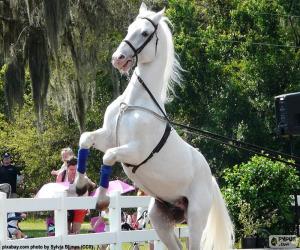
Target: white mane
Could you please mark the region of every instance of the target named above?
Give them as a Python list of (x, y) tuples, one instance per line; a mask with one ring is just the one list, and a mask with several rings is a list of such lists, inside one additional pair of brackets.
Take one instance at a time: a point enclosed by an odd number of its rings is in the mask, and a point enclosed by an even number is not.
[(172, 25), (168, 18), (167, 17), (163, 17), (159, 23), (159, 24), (162, 29), (162, 30), (166, 36), (167, 46), (167, 59), (165, 71), (164, 76), (164, 84), (162, 89), (161, 98), (162, 101), (165, 102), (168, 100), (168, 96), (169, 92), (170, 91), (174, 92), (174, 84), (180, 84), (181, 78), (181, 71), (183, 70), (178, 60), (177, 60), (173, 42), (172, 34), (168, 25)]
[[(164, 83), (162, 88), (161, 97), (162, 102), (164, 103), (168, 100), (168, 96), (170, 91), (174, 93), (174, 85), (176, 84), (180, 84), (181, 79), (182, 81), (181, 72), (183, 70), (179, 62), (176, 57), (177, 57), (174, 48), (172, 33), (171, 32), (169, 26), (172, 26), (172, 24), (168, 18), (164, 16), (159, 22), (159, 26), (166, 37), (165, 38), (167, 42), (167, 59), (166, 66), (164, 74)], [(151, 18), (151, 16), (156, 13), (151, 11), (147, 11), (147, 14), (143, 13), (142, 15), (138, 15), (138, 17), (147, 17)]]

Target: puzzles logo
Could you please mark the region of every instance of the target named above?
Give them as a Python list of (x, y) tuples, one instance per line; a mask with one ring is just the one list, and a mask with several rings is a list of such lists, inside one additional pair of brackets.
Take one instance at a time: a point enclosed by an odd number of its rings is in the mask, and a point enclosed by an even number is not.
[(272, 248), (296, 248), (297, 246), (297, 237), (294, 235), (271, 235), (269, 238), (269, 246)]

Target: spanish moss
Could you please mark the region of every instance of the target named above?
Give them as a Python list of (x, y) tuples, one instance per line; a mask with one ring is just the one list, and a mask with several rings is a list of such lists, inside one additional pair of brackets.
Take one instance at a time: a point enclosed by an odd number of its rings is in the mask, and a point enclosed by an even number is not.
[(11, 62), (9, 62), (5, 74), (4, 83), (5, 81), (5, 96), (7, 101), (8, 109), (8, 116), (11, 120), (12, 118), (12, 110), (14, 106), (19, 105), (19, 107), (22, 107), (24, 101), (23, 97), (24, 93), (25, 77), (24, 62), (23, 53), (19, 51), (17, 52), (13, 51), (12, 56)]
[[(112, 81), (117, 81), (115, 95), (120, 94), (119, 78), (111, 68), (109, 56), (116, 46), (114, 30), (125, 28), (133, 17), (132, 12), (127, 10), (133, 9), (134, 2), (122, 0), (111, 1), (105, 0), (0, 0), (0, 17), (2, 21), (0, 29), (1, 50), (0, 57), (1, 65), (8, 63), (8, 79), (15, 79), (11, 86), (22, 85), (20, 68), (22, 64), (15, 62), (8, 52), (12, 43), (15, 51), (20, 50), (25, 46), (23, 58), (26, 60), (31, 78), (33, 102), (39, 125), (41, 125), (45, 107), (51, 70), (51, 85), (49, 99), (53, 100), (63, 111), (67, 117), (72, 117), (76, 122), (81, 132), (85, 131), (86, 113), (93, 101), (95, 89), (95, 76), (100, 67), (112, 77)], [(22, 104), (20, 96), (24, 89), (21, 88), (19, 93), (7, 88), (9, 106), (11, 110), (16, 103)], [(15, 100), (11, 97), (16, 94)]]
[(19, 5), (21, 4), (17, 1), (1, 1), (0, 8), (0, 16), (2, 19), (2, 28), (1, 37), (4, 56), (4, 62), (9, 61), (7, 62), (14, 60), (11, 58), (11, 45), (14, 44), (14, 47), (22, 48), (22, 44), (16, 44), (16, 43), (21, 32), (23, 28), (22, 20), (24, 13)]
[(33, 25), (33, 15), (32, 15), (34, 7), (34, 0), (25, 0), (27, 13), (28, 17), (28, 18), (30, 25)]
[(32, 91), (35, 110), (37, 114), (39, 123), (40, 124), (42, 123), (43, 113), (49, 82), (49, 77), (50, 73), (48, 61), (47, 45), (43, 29), (31, 27), (26, 43), (26, 51), (27, 55), (31, 55), (28, 58), (28, 62), (32, 84)]
[(68, 13), (69, 11), (69, 2), (66, 0), (63, 1), (59, 0), (55, 0), (47, 1), (49, 0), (44, 0), (43, 3), (43, 8), (45, 21), (47, 32), (47, 34), (50, 45), (51, 48), (54, 53), (54, 54), (57, 59), (57, 55), (59, 46), (59, 39), (60, 37), (63, 33), (65, 27), (66, 21), (69, 15)]

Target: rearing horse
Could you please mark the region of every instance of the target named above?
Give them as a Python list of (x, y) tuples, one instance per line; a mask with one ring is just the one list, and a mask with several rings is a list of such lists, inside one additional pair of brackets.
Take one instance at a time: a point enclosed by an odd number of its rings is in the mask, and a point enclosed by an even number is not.
[(233, 238), (233, 227), (219, 188), (203, 155), (183, 140), (172, 127), (165, 112), (164, 106), (169, 80), (176, 80), (180, 66), (175, 58), (172, 36), (167, 23), (167, 18), (163, 16), (164, 10), (157, 12), (148, 11), (146, 5), (142, 3), (138, 16), (128, 29), (128, 33), (112, 56), (112, 65), (122, 72), (127, 72), (136, 64), (136, 68), (124, 93), (111, 103), (106, 110), (103, 127), (93, 132), (86, 132), (81, 135), (79, 144), (77, 177), (76, 181), (77, 191), (80, 194), (84, 193), (90, 185), (89, 179), (85, 174), (89, 148), (93, 147), (104, 152), (103, 163), (101, 170), (100, 191), (97, 203), (99, 210), (109, 206), (109, 199), (106, 193), (112, 166), (116, 162), (121, 162), (124, 170), (128, 177), (139, 187), (147, 193), (155, 198), (149, 214), (152, 225), (161, 239), (168, 249), (182, 249), (181, 243), (176, 237), (173, 230), (175, 223), (186, 219), (189, 229), (189, 244), (191, 250), (202, 249), (226, 250), (232, 248)]

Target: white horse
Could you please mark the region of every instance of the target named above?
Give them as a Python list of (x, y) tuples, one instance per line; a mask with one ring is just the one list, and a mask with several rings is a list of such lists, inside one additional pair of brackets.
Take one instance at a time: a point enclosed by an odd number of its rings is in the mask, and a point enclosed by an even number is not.
[[(149, 213), (151, 222), (158, 235), (168, 249), (182, 249), (181, 243), (176, 237), (173, 230), (175, 223), (186, 219), (189, 229), (189, 249), (206, 249), (223, 250), (232, 248), (233, 238), (233, 227), (219, 188), (203, 155), (183, 140), (174, 129), (170, 129), (170, 124), (165, 113), (164, 106), (169, 80), (178, 78), (178, 70), (180, 66), (175, 58), (172, 36), (167, 23), (167, 18), (163, 17), (164, 11), (156, 12), (148, 11), (146, 5), (142, 3), (138, 16), (128, 29), (128, 33), (112, 56), (112, 65), (122, 72), (128, 72), (136, 62), (137, 66), (124, 93), (111, 103), (106, 110), (103, 127), (95, 131), (82, 133), (80, 140), (80, 150), (87, 151), (91, 146), (104, 152), (103, 162), (108, 170), (116, 162), (122, 162), (124, 171), (134, 183), (148, 194), (154, 197), (155, 201)], [(85, 174), (85, 162), (88, 154), (80, 155), (78, 173), (76, 182), (78, 193), (84, 193), (88, 187), (89, 180)], [(109, 204), (109, 199), (106, 195), (107, 183), (102, 185), (97, 204), (98, 208), (102, 209)], [(107, 177), (111, 173), (101, 172)]]

